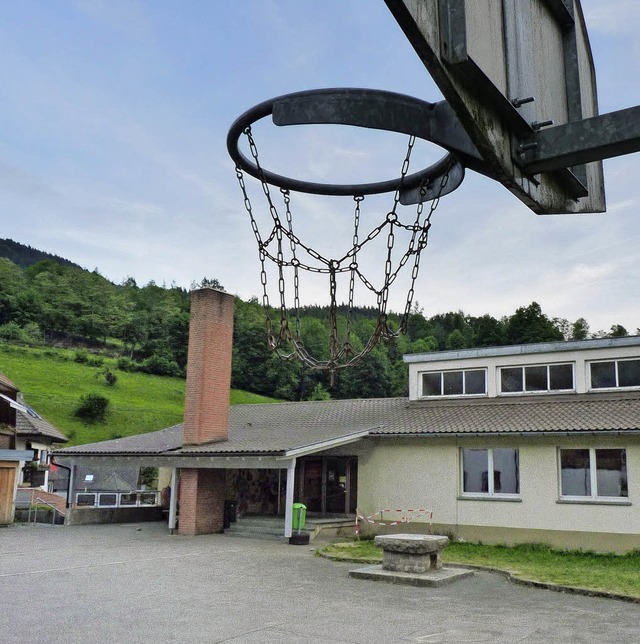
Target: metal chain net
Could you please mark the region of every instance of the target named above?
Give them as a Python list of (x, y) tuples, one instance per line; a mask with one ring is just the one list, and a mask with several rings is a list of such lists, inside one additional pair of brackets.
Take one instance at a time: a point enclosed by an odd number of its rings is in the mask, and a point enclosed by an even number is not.
[[(390, 339), (406, 332), (413, 301), (415, 285), (419, 270), (421, 253), (427, 245), (432, 216), (439, 205), (440, 197), (449, 180), (449, 169), (445, 172), (428, 209), (425, 209), (425, 198), (429, 185), (424, 183), (420, 188), (420, 198), (412, 223), (402, 223), (397, 213), (402, 183), (409, 170), (411, 154), (415, 143), (415, 137), (410, 137), (401, 170), (399, 184), (394, 194), (392, 207), (380, 224), (375, 227), (361, 240), (360, 228), (362, 196), (354, 196), (353, 234), (351, 248), (338, 260), (326, 257), (304, 242), (294, 233), (290, 191), (279, 188), (283, 202), (284, 218), (280, 216), (260, 164), (257, 147), (250, 126), (244, 130), (252, 157), (259, 171), (261, 187), (265, 197), (272, 226), (266, 238), (261, 235), (248, 193), (242, 170), (236, 166), (235, 171), (243, 196), (244, 203), (258, 247), (263, 306), (265, 311), (268, 346), (285, 360), (297, 358), (311, 369), (332, 371), (353, 366), (365, 356), (383, 339)], [(311, 355), (304, 345), (302, 338), (300, 307), (300, 271), (327, 275), (329, 280), (329, 359), (320, 359)], [(352, 340), (352, 320), (355, 287), (358, 282), (375, 295), (377, 312), (375, 329), (362, 348), (356, 349)], [(382, 287), (376, 288), (360, 269), (358, 256), (362, 249), (386, 231), (386, 251)], [(412, 265), (411, 277), (404, 310), (396, 330), (390, 325), (387, 312), (389, 291), (401, 270), (411, 259)], [(266, 260), (273, 262), (277, 268), (280, 319), (278, 324), (272, 319), (273, 309), (269, 300)], [(345, 308), (337, 302), (337, 281), (339, 276), (348, 273), (348, 301), (346, 305), (346, 320), (341, 340), (339, 329), (338, 309)], [(396, 233), (400, 228), (409, 234), (408, 246), (394, 268), (392, 256), (396, 241)], [(287, 310), (285, 268), (293, 271), (293, 309)], [(319, 263), (315, 266), (300, 260), (300, 249)]]

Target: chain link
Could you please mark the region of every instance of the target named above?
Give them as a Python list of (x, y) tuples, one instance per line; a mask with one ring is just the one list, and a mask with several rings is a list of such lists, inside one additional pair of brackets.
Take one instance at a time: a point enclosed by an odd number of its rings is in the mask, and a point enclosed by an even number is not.
[[(249, 126), (244, 131), (254, 161), (273, 225), (266, 240), (261, 236), (241, 169), (236, 167), (236, 175), (258, 247), (260, 264), (260, 280), (263, 292), (262, 303), (265, 310), (268, 346), (284, 359), (297, 358), (310, 368), (329, 370), (332, 374), (338, 369), (353, 366), (375, 347), (382, 338), (388, 339), (406, 332), (420, 266), (421, 251), (427, 246), (432, 217), (439, 204), (440, 198), (447, 184), (453, 160), (442, 177), (427, 214), (423, 218), (424, 206), (429, 186), (425, 182), (420, 188), (415, 220), (408, 224), (401, 222), (397, 213), (403, 183), (409, 170), (411, 154), (415, 143), (415, 136), (410, 136), (402, 165), (399, 183), (394, 194), (392, 207), (383, 221), (371, 230), (364, 240), (360, 241), (361, 206), (364, 196), (354, 196), (354, 223), (351, 249), (340, 259), (327, 258), (301, 240), (294, 234), (290, 190), (280, 189), (284, 205), (286, 225), (283, 225), (259, 161), (257, 145)], [(329, 360), (321, 360), (310, 355), (302, 340), (301, 330), (299, 270), (328, 275), (330, 296), (329, 313)], [(355, 352), (351, 340), (356, 277), (370, 291), (376, 295), (378, 313), (376, 327), (362, 350)], [(378, 237), (387, 227), (383, 285), (377, 290), (358, 267), (358, 254), (362, 248)], [(405, 307), (397, 331), (390, 326), (387, 311), (390, 288), (411, 257), (414, 257)], [(268, 290), (267, 259), (277, 265), (280, 318), (279, 332), (274, 334)], [(349, 271), (349, 281), (345, 339), (340, 343), (338, 324), (337, 276)], [(399, 228), (411, 233), (408, 248), (393, 269), (393, 255), (396, 244), (396, 232)], [(290, 327), (286, 299), (285, 268), (293, 268), (293, 303), (294, 331)], [(299, 259), (300, 248), (322, 266), (314, 266)], [(283, 250), (287, 239), (291, 258), (287, 259)]]

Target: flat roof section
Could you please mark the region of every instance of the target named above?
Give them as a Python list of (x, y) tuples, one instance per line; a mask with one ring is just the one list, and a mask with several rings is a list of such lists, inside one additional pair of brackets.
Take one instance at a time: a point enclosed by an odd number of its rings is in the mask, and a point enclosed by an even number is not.
[(491, 347), (463, 349), (452, 351), (437, 351), (425, 353), (405, 354), (402, 359), (407, 363), (414, 363), (431, 362), (477, 358), (486, 358), (502, 356), (521, 355), (576, 351), (594, 349), (600, 349), (636, 346), (640, 347), (640, 336), (631, 336), (555, 342), (537, 343)]

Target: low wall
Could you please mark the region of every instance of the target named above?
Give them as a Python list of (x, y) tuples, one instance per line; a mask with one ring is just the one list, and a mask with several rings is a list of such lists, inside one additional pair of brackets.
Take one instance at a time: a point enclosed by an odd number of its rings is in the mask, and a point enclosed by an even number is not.
[(90, 508), (71, 508), (67, 510), (66, 525), (81, 525), (115, 523), (126, 523), (162, 520), (163, 516), (162, 508), (158, 506), (146, 507)]
[(45, 523), (50, 524), (54, 523), (57, 525), (63, 525), (65, 521), (65, 517), (59, 513), (55, 513), (56, 515), (54, 520), (54, 511), (50, 509), (44, 509), (38, 508), (37, 513), (33, 510), (29, 511), (28, 509), (16, 509), (14, 515), (14, 521), (21, 523), (33, 522), (37, 519), (37, 523)]

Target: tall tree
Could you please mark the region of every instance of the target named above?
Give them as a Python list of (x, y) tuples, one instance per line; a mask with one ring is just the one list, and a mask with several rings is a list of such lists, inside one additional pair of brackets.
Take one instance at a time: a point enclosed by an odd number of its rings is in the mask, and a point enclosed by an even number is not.
[(571, 329), (571, 340), (583, 340), (587, 338), (589, 334), (589, 325), (585, 318), (580, 317), (572, 324)]
[(619, 324), (612, 325), (609, 333), (609, 337), (625, 337), (629, 335), (629, 334), (625, 327)]
[(506, 333), (507, 339), (510, 344), (523, 344), (539, 342), (556, 341), (560, 341), (564, 339), (561, 332), (546, 315), (542, 313), (540, 305), (534, 301), (529, 306), (518, 308), (514, 314), (508, 318)]

